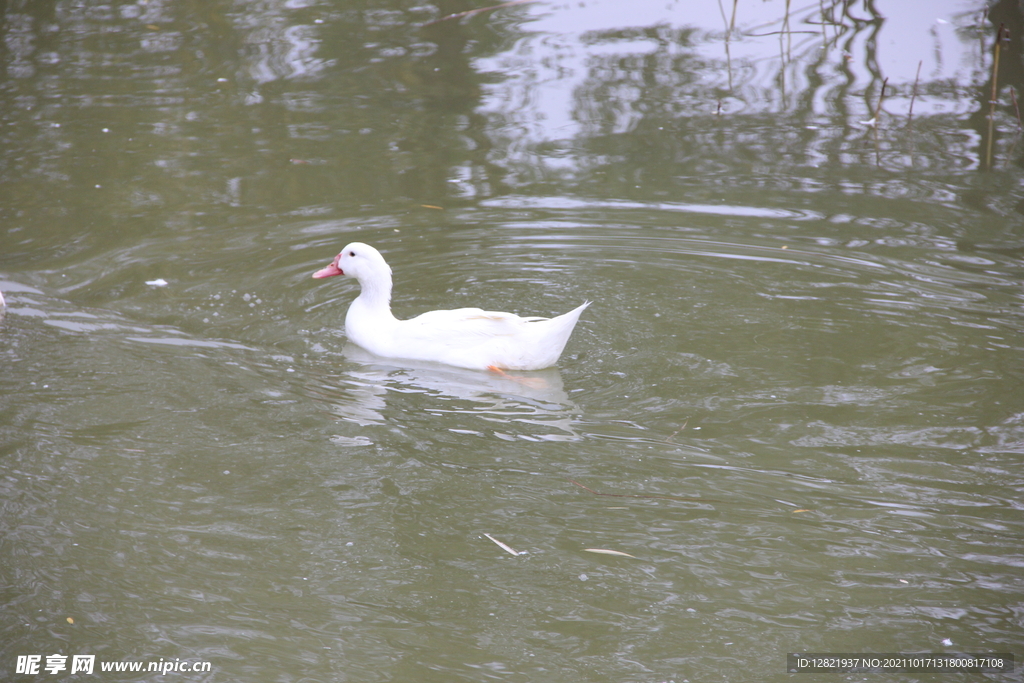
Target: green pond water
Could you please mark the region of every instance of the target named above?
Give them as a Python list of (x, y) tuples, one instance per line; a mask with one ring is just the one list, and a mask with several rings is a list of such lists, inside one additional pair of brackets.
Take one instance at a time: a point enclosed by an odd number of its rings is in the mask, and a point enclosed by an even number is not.
[[(0, 328), (0, 671), (4, 680), (133, 681), (692, 683), (790, 680), (786, 653), (1016, 652), (1017, 673), (988, 673), (986, 680), (1016, 681), (1024, 648), (1024, 144), (1015, 107), (1024, 86), (1023, 18), (1017, 3), (944, 2), (532, 2), (487, 9), (490, 3), (311, 0), (79, 2), (10, 0), (0, 6), (0, 287), (9, 305)], [(348, 241), (373, 243), (394, 267), (397, 316), (466, 305), (548, 317), (591, 300), (560, 362), (530, 385), (492, 374), (374, 357), (346, 342), (342, 321), (358, 284), (345, 278), (311, 279)], [(191, 671), (100, 671), (113, 662), (208, 664)], [(930, 681), (935, 673), (827, 674), (828, 680)], [(1007, 28), (991, 105), (997, 28)], [(94, 656), (95, 673), (70, 672), (73, 656)]]

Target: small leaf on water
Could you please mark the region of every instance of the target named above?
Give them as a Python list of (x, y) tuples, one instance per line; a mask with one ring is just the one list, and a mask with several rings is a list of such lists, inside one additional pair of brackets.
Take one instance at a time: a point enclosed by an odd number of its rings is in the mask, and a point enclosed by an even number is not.
[(584, 551), (593, 553), (611, 555), (627, 557), (631, 558), (636, 559), (636, 557), (630, 554), (623, 552), (614, 550), (597, 548), (585, 548)]
[(71, 617), (67, 617), (66, 620), (69, 624), (74, 624), (74, 619)]

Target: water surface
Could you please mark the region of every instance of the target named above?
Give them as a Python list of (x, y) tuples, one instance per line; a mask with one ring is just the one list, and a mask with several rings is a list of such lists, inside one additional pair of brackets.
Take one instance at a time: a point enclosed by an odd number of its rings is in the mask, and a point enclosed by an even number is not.
[[(532, 3), (429, 24), (480, 4), (207, 3), (202, 9), (151, 0), (134, 4), (10, 3), (5, 12), (0, 284), (10, 306), (0, 329), (0, 488), (4, 590), (0, 666), (14, 681), (17, 656), (95, 654), (98, 661), (210, 661), (210, 672), (166, 674), (196, 681), (782, 681), (790, 652), (1021, 652), (1024, 396), (1021, 152), (1011, 97), (1022, 81), (1016, 30), (1004, 48), (990, 154), (987, 119), (995, 24), (1020, 21), (1019, 10), (949, 2), (903, 17), (901, 3), (795, 7), (787, 19), (784, 3), (713, 4)], [(397, 315), (465, 305), (551, 316), (592, 299), (557, 368), (534, 373), (534, 385), (483, 373), (372, 357), (347, 342), (341, 327), (355, 282), (309, 278), (350, 240), (375, 244), (394, 267)], [(884, 81), (888, 92), (874, 128), (870, 120)], [(164, 680), (160, 673), (123, 674), (118, 680)], [(928, 675), (875, 675), (880, 680), (926, 680)]]

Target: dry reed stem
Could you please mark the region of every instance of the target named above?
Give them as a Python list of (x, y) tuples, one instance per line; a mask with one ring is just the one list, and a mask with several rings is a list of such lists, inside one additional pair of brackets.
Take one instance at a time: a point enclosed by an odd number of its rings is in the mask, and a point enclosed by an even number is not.
[(923, 64), (923, 60), (920, 60), (918, 66), (912, 91), (912, 95), (909, 107), (908, 116), (908, 127), (912, 121), (913, 111), (913, 107), (916, 99), (920, 73)]
[(991, 169), (992, 165), (992, 155), (994, 140), (994, 131), (995, 109), (998, 93), (998, 71), (1000, 59), (1001, 48), (1001, 44), (1004, 38), (1005, 24), (1000, 24), (997, 33), (994, 52), (992, 75), (992, 83), (990, 99), (990, 109), (988, 127), (988, 138), (986, 152), (986, 167)]

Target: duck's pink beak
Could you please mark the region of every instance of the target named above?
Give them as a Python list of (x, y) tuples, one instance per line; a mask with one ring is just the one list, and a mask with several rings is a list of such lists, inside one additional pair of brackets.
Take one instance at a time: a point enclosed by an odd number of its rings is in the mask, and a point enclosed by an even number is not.
[(311, 276), (315, 279), (319, 279), (341, 275), (345, 275), (342, 269), (337, 266), (340, 256), (335, 258), (333, 262), (328, 266), (317, 271)]

